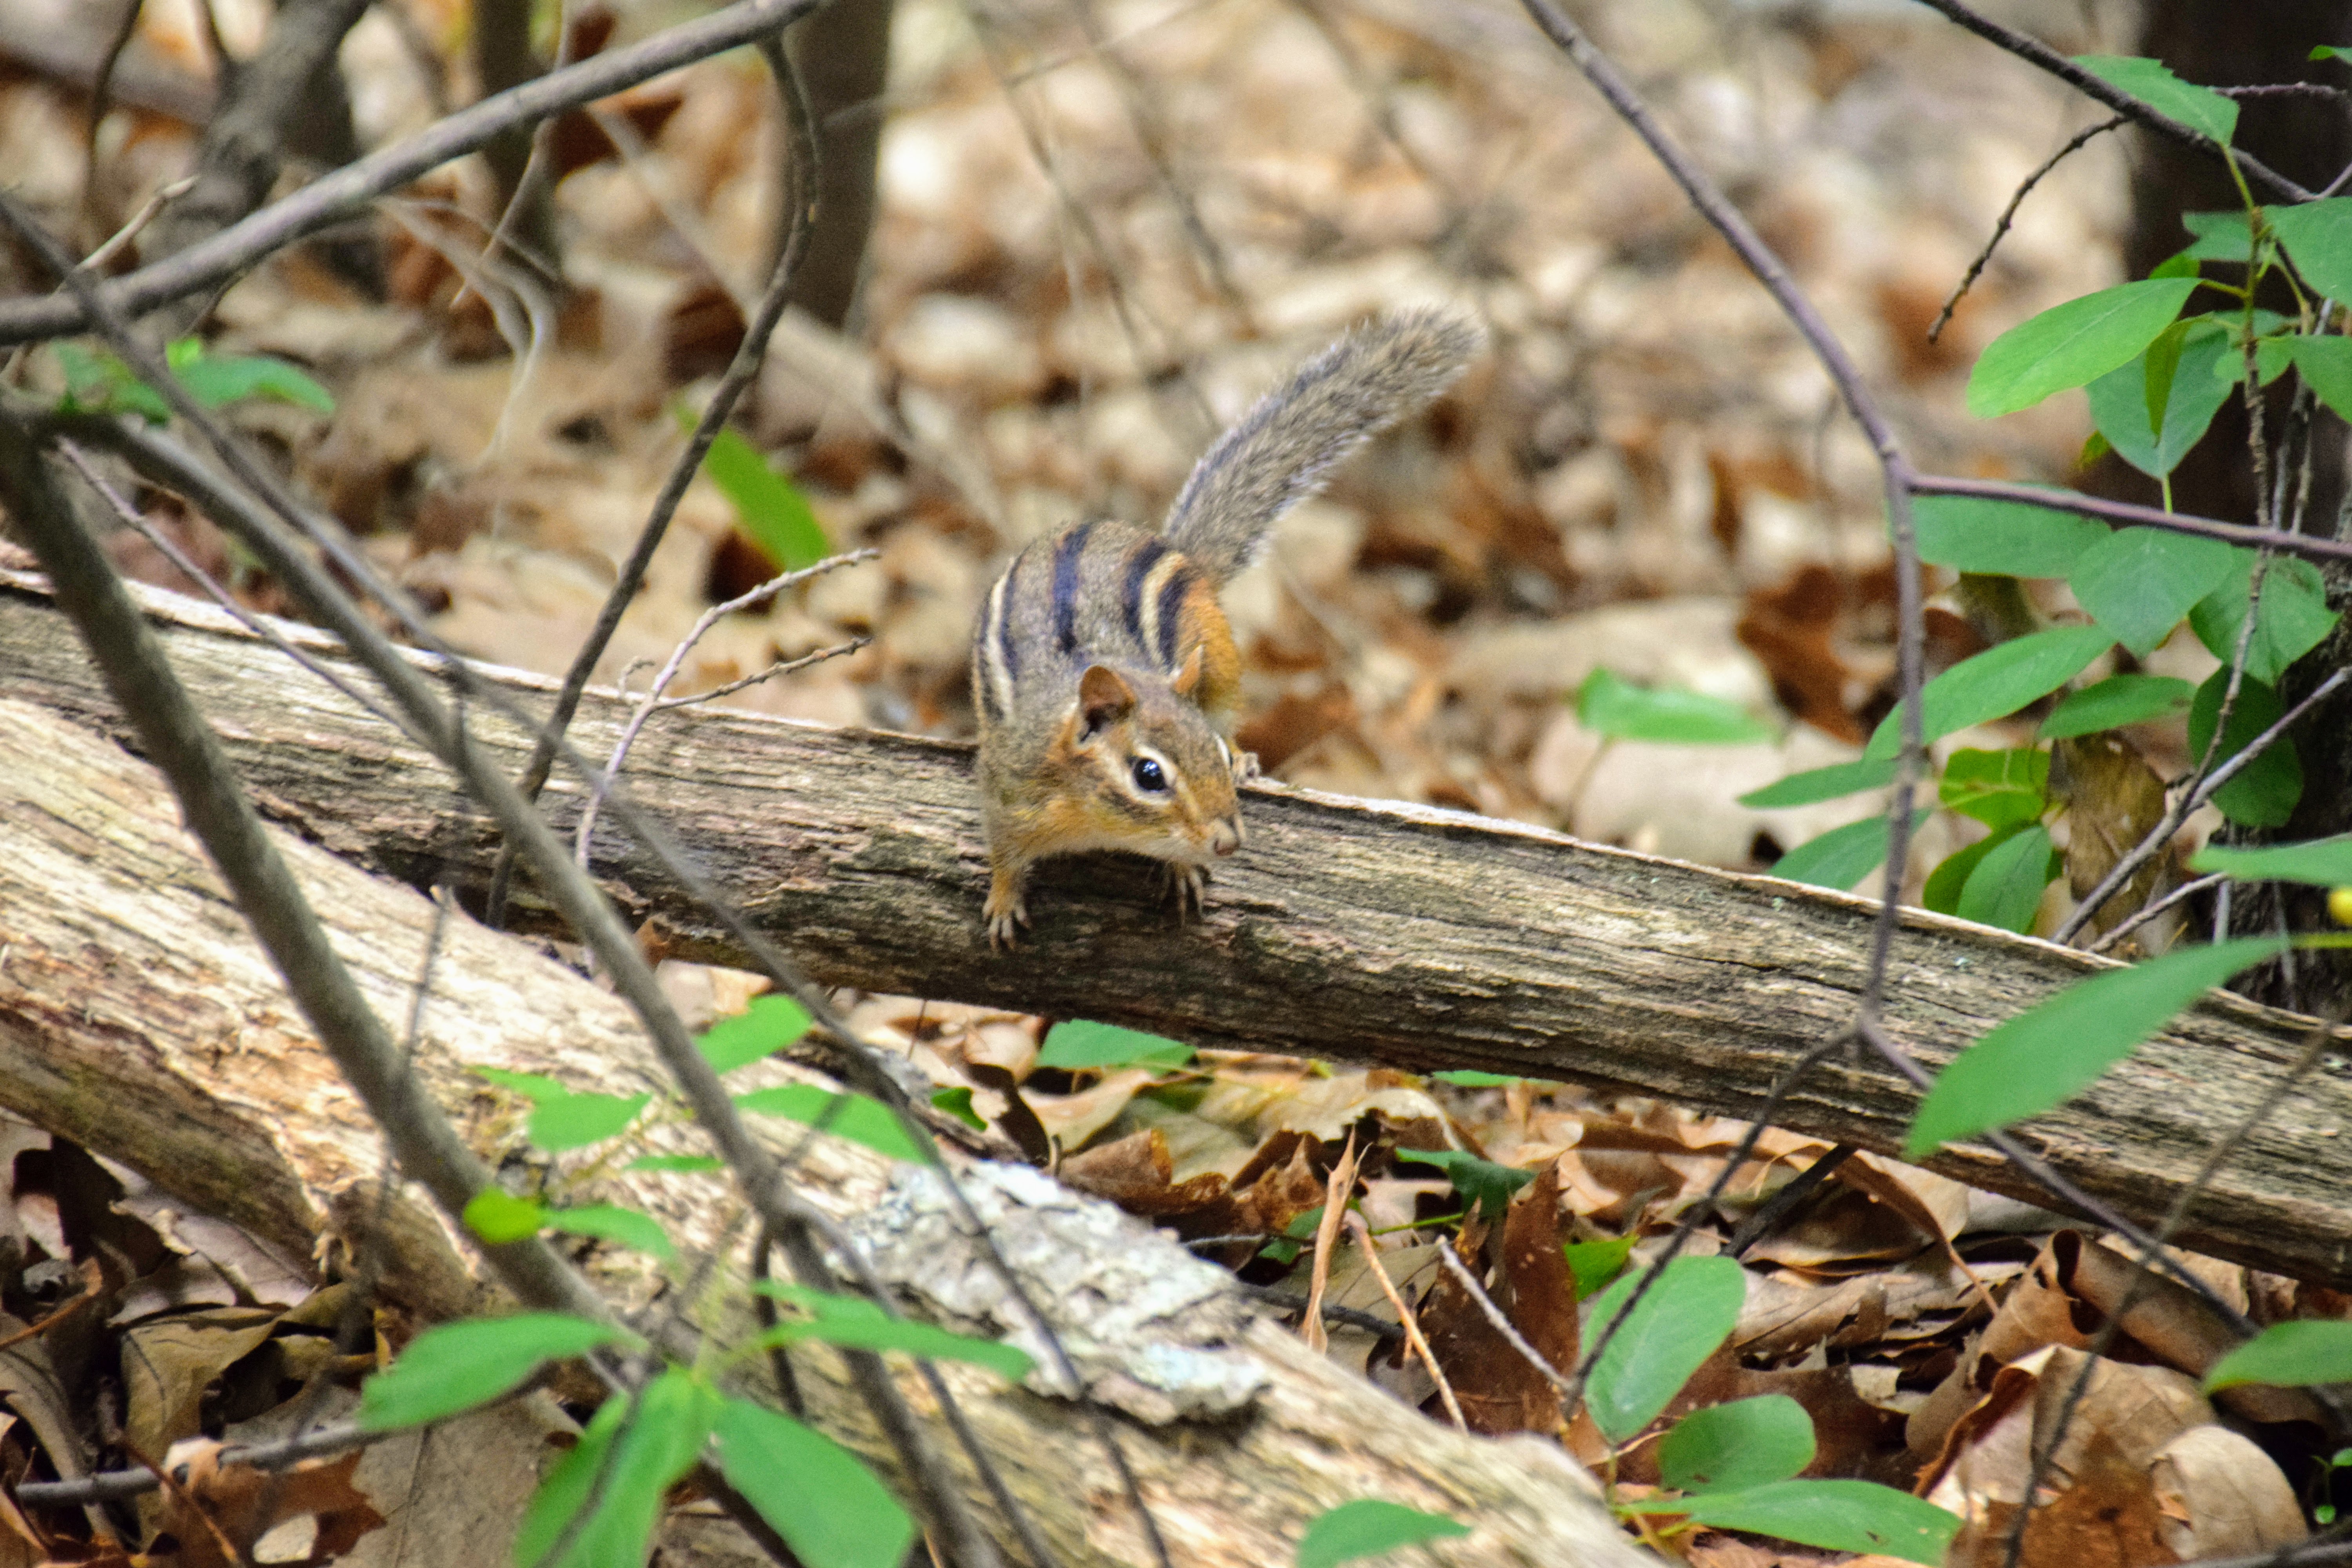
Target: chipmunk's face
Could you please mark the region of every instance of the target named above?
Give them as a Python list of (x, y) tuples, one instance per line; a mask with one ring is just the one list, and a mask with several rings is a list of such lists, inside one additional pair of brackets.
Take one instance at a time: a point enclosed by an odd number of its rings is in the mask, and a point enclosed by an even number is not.
[(1149, 681), (1135, 687), (1106, 665), (1087, 668), (1066, 729), (1067, 761), (1086, 780), (1093, 847), (1119, 848), (1165, 860), (1202, 867), (1238, 849), (1243, 842), (1233, 752), (1211, 723), (1192, 703)]

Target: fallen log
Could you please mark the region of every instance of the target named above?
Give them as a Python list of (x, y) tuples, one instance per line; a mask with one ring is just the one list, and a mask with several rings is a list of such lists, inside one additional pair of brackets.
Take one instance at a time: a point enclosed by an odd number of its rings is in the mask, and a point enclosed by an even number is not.
[[(1739, 1114), (1755, 1110), (1788, 1064), (1851, 1021), (1866, 977), (1870, 900), (1583, 843), (1540, 828), (1443, 810), (1261, 785), (1250, 793), (1247, 848), (1219, 872), (1202, 921), (1178, 928), (1149, 864), (1103, 857), (1047, 863), (1032, 887), (1036, 925), (1015, 953), (992, 952), (980, 919), (984, 865), (965, 745), (692, 708), (656, 719), (629, 757), (628, 784), (762, 928), (823, 983), (1118, 1022), (1185, 1038), (1416, 1069), (1467, 1068), (1569, 1080)], [(420, 885), (446, 873), (478, 891), (497, 847), (486, 825), (421, 749), (208, 607), (153, 594), (173, 657), (269, 814), (333, 852)], [(2310, 1021), (2215, 993), (2071, 1103), (2022, 1129), (2053, 1167), (2126, 1216), (2154, 1224), (2295, 1057)], [(2352, 1286), (2352, 1066), (2334, 1056), (2244, 1141), (2189, 1211), (2183, 1246), (2287, 1275)], [(1894, 1037), (1933, 1070), (1994, 1024), (2105, 963), (2071, 950), (1921, 911), (1906, 911), (1887, 977), (1887, 1020)], [(121, 734), (121, 721), (35, 579), (0, 574), (0, 689)], [(1781, 1125), (1885, 1152), (1900, 1150), (1917, 1091), (1878, 1062), (1838, 1058), (1808, 1073), (1775, 1116)], [(720, 925), (626, 835), (600, 825), (593, 864), (612, 896), (682, 956), (740, 963)], [(1960, 1143), (1929, 1159), (1931, 1168), (1990, 1189), (2065, 1208), (1989, 1147)], [(573, 738), (590, 758), (607, 755), (626, 706), (607, 693), (584, 704)], [(518, 728), (475, 707), (477, 736), (518, 768), (528, 748)], [(526, 705), (543, 706), (551, 683), (509, 670), (492, 676)], [(560, 777), (546, 803), (559, 824), (575, 820), (582, 791)], [(293, 634), (366, 689), (330, 638)]]
[[(44, 707), (0, 696), (0, 1106), (135, 1169), (190, 1205), (243, 1225), (295, 1258), (377, 1239), (386, 1249), (385, 1291), (426, 1319), (480, 1306), (485, 1294), (457, 1239), (418, 1194), (374, 1228), (381, 1141), (292, 1006), (150, 767)], [(1288, 1560), (1307, 1521), (1340, 1501), (1382, 1497), (1454, 1515), (1475, 1530), (1434, 1550), (1448, 1563), (1636, 1568), (1648, 1562), (1600, 1507), (1594, 1484), (1553, 1444), (1531, 1437), (1478, 1440), (1439, 1426), (1250, 1314), (1233, 1281), (1099, 1201), (1058, 1195), (1053, 1261), (1064, 1278), (1151, 1268), (1156, 1279), (1194, 1269), (1186, 1312), (1240, 1326), (1223, 1348), (1225, 1383), (1257, 1389), (1216, 1420), (1120, 1419), (1118, 1436), (1178, 1563), (1249, 1568)], [(415, 1068), (488, 1162), (520, 1154), (519, 1118), (468, 1068), (553, 1074), (576, 1089), (626, 1094), (660, 1089), (659, 1064), (620, 1001), (520, 942), (458, 918), (447, 921), (435, 963)], [(941, 1368), (1009, 1486), (1063, 1563), (1109, 1565), (1148, 1561), (1133, 1513), (1088, 1423), (1076, 1406), (952, 1365)], [(282, 835), (290, 866), (371, 1004), (388, 1020), (406, 1018), (435, 916), (427, 899)], [(794, 1178), (812, 1203), (856, 1226), (860, 1246), (885, 1254), (908, 1188), (877, 1156), (828, 1136), (804, 1153)], [(596, 1193), (656, 1214), (689, 1258), (740, 1235), (737, 1205), (719, 1178), (621, 1173)], [(814, 1421), (887, 1469), (893, 1458), (833, 1352), (805, 1346), (793, 1355)], [(982, 1486), (948, 1441), (929, 1390), (908, 1371), (901, 1384), (983, 1519), (1001, 1526)], [(628, 1305), (646, 1302), (656, 1277), (638, 1254), (598, 1252), (599, 1281)], [(688, 1128), (668, 1131), (679, 1151), (697, 1148)]]

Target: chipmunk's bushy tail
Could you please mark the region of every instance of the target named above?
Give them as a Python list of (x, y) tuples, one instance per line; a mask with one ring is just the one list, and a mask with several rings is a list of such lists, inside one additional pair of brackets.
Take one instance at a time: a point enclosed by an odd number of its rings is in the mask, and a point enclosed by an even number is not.
[(1273, 523), (1287, 510), (1319, 490), (1335, 464), (1390, 423), (1434, 398), (1484, 346), (1486, 333), (1467, 317), (1437, 309), (1405, 310), (1373, 322), (1341, 339), (1302, 366), (1286, 384), (1261, 398), (1199, 461), (1170, 510), (1162, 532), (1213, 582), (1221, 584), (1254, 559)]

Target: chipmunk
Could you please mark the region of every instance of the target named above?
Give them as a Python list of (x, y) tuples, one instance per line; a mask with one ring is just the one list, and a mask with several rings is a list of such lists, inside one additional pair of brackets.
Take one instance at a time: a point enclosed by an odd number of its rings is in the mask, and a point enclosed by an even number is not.
[(975, 633), (971, 663), (991, 879), (984, 911), (992, 944), (1009, 947), (1027, 918), (1023, 889), (1031, 865), (1047, 857), (1100, 849), (1124, 850), (1166, 862), (1180, 910), (1202, 904), (1205, 866), (1242, 847), (1236, 785), (1255, 773), (1255, 758), (1232, 747), (1241, 663), (1217, 594), (1255, 555), (1276, 520), (1318, 490), (1337, 461), (1396, 418), (1433, 399), (1483, 346), (1484, 332), (1461, 316), (1424, 309), (1375, 321), (1332, 344), (1251, 408), (1197, 463), (1158, 533), (1118, 521), (1079, 521), (1024, 549), (989, 591)]

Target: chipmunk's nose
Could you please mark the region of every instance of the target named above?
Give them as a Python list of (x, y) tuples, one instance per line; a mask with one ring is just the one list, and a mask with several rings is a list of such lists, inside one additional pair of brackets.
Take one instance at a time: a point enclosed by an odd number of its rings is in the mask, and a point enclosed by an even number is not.
[(1213, 825), (1211, 846), (1214, 853), (1221, 857), (1230, 856), (1241, 847), (1244, 838), (1238, 819), (1223, 819)]

